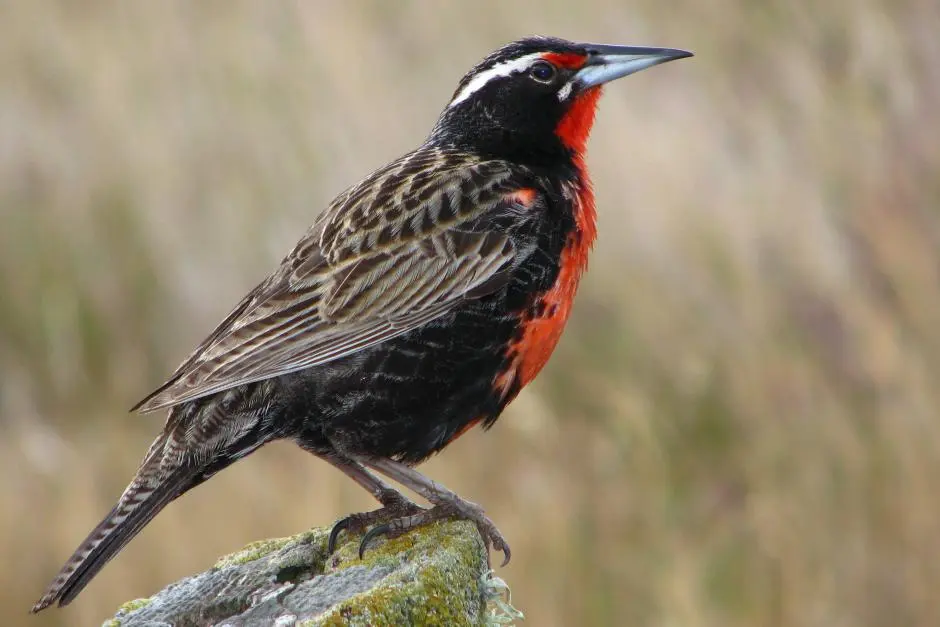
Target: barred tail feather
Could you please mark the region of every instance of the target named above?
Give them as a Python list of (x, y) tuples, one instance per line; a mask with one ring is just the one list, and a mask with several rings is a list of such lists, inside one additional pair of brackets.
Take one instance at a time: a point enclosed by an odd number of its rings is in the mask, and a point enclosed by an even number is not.
[(112, 510), (85, 539), (50, 585), (46, 592), (32, 608), (31, 612), (36, 613), (57, 602), (61, 606), (67, 605), (78, 595), (111, 558), (115, 556), (155, 516), (170, 502), (198, 483), (197, 470), (190, 466), (176, 468), (169, 471), (145, 473), (143, 468)]

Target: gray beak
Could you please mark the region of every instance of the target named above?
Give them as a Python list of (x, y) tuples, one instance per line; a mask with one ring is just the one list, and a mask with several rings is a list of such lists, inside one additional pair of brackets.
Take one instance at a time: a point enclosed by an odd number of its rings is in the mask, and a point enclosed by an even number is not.
[(585, 47), (590, 55), (586, 65), (578, 71), (575, 78), (582, 89), (594, 87), (665, 62), (693, 56), (693, 53), (684, 50), (665, 48), (637, 47), (587, 44)]

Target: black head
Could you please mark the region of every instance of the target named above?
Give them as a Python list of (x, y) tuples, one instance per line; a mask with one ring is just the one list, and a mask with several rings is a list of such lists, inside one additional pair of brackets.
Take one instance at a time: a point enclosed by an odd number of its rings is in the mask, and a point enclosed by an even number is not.
[(581, 152), (589, 134), (600, 86), (609, 81), (670, 60), (691, 56), (689, 52), (671, 49), (581, 44), (555, 38), (533, 37), (510, 43), (493, 52), (464, 76), (431, 134), (431, 142), (467, 147), (488, 156), (506, 158), (533, 165), (552, 164)]

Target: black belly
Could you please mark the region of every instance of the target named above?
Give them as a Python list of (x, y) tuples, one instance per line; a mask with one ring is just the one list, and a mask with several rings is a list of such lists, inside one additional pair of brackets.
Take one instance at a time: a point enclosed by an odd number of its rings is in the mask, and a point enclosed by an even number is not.
[(519, 318), (492, 302), (478, 301), (469, 303), (420, 329), (328, 364), (303, 372), (282, 377), (285, 420), (298, 426), (302, 444), (308, 449), (325, 453), (336, 449), (347, 453), (388, 457), (408, 462), (418, 462), (440, 450), (468, 425), (481, 420), (487, 425), (493, 423), (506, 402), (494, 389), (493, 379), (507, 367), (506, 347), (516, 332)]
[(538, 213), (523, 217), (516, 211), (494, 216), (469, 227), (511, 233), (520, 259), (508, 285), (497, 293), (468, 302), (422, 328), (328, 364), (279, 378), (284, 422), (305, 448), (325, 454), (334, 451), (388, 457), (408, 462), (418, 462), (440, 450), (469, 425), (481, 420), (485, 427), (495, 421), (518, 387), (494, 389), (494, 380), (508, 368), (507, 347), (520, 332), (521, 317), (557, 279), (562, 248), (575, 225), (567, 198), (557, 189), (545, 187), (546, 204)]

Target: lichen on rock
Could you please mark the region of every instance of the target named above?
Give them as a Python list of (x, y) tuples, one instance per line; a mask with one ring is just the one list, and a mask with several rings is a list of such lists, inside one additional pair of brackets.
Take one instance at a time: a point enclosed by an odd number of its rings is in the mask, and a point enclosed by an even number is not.
[(133, 627), (161, 625), (180, 627), (214, 625), (237, 627), (255, 625), (301, 626), (378, 625), (466, 625), (507, 624), (522, 616), (503, 602), (493, 603), (493, 582), (482, 541), (473, 523), (440, 521), (393, 539), (375, 541), (360, 561), (358, 554), (359, 537), (342, 535), (343, 542), (332, 556), (325, 554), (329, 529), (315, 529), (290, 537), (256, 542), (219, 560), (212, 569), (180, 580), (150, 598), (126, 603), (108, 623), (108, 627)]

